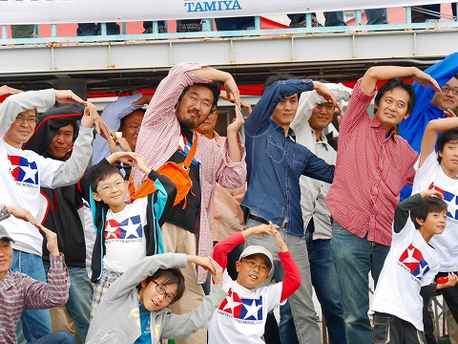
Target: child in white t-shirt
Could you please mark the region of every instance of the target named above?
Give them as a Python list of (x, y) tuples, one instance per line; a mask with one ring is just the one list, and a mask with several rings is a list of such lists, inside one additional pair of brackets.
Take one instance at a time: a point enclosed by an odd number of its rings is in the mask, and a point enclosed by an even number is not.
[[(443, 234), (433, 237), (430, 243), (435, 249), (440, 262), (439, 272), (435, 278), (445, 277), (452, 272), (457, 273), (458, 267), (458, 197), (458, 119), (450, 109), (444, 113), (450, 117), (430, 121), (427, 126), (422, 141), (419, 160), (415, 166), (416, 172), (412, 190), (414, 193), (420, 190), (431, 189), (438, 191), (443, 195), (443, 200), (448, 204), (447, 221), (447, 226)], [(454, 318), (458, 323), (458, 287), (444, 289), (442, 294)], [(425, 334), (428, 340), (434, 338), (434, 326), (426, 306), (423, 315), (424, 316)], [(429, 298), (425, 298), (425, 306), (429, 303)], [(434, 150), (437, 142), (437, 152)]]
[[(208, 326), (208, 343), (212, 344), (251, 343), (249, 344), (264, 343), (262, 338), (266, 321), (267, 313), (277, 306), (285, 303), (286, 299), (298, 289), (301, 283), (300, 272), (288, 248), (277, 229), (279, 227), (271, 224), (255, 226), (230, 236), (217, 244), (214, 249), (213, 258), (223, 267), (223, 290), (227, 291), (228, 295), (215, 312)], [(261, 246), (250, 245), (245, 248), (236, 264), (237, 278), (234, 282), (227, 272), (227, 254), (236, 246), (243, 243), (251, 235), (272, 235), (280, 251), (278, 255), (284, 267), (285, 275), (283, 282), (263, 286), (264, 282), (268, 279), (273, 267), (273, 257), (269, 250)]]
[(449, 274), (449, 282), (442, 284), (434, 284), (434, 277), (439, 269), (439, 261), (433, 247), (428, 244), (431, 238), (436, 234), (441, 234), (446, 227), (447, 209), (447, 204), (441, 200), (442, 196), (437, 190), (426, 190), (412, 196), (400, 203), (396, 207), (393, 225), (393, 235), (392, 244), (383, 266), (374, 295), (373, 302), (368, 314), (373, 316), (373, 343), (380, 343), (413, 343), (426, 343), (423, 329), (422, 314), (423, 300), (422, 295), (435, 295), (436, 291), (455, 285), (458, 281), (458, 277), (454, 274)]
[[(164, 252), (160, 228), (167, 219), (172, 208), (176, 193), (176, 186), (166, 177), (158, 174), (146, 166), (144, 158), (138, 154), (130, 152), (116, 152), (101, 161), (88, 170), (86, 177), (90, 185), (91, 195), (91, 206), (96, 236), (93, 250), (92, 263), (92, 282), (96, 283), (92, 308), (92, 317), (106, 289), (127, 269), (147, 256)], [(119, 169), (112, 165), (117, 161), (121, 161), (136, 167), (154, 181), (155, 191), (144, 198), (140, 198), (129, 204), (124, 203), (128, 192), (128, 181), (125, 181)], [(88, 186), (82, 188), (87, 190)]]

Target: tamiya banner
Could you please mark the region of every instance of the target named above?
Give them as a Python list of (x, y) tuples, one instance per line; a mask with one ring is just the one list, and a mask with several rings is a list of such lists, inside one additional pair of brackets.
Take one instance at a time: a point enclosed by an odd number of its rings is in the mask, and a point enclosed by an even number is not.
[[(368, 0), (363, 1), (351, 0), (219, 0), (214, 1), (184, 0), (0, 0), (0, 25), (13, 24), (38, 24), (100, 22), (110, 22), (156, 20), (231, 17), (296, 13), (317, 12), (378, 8), (382, 5), (386, 7), (400, 7), (427, 4), (432, 0)], [(446, 1), (434, 0), (437, 3)]]

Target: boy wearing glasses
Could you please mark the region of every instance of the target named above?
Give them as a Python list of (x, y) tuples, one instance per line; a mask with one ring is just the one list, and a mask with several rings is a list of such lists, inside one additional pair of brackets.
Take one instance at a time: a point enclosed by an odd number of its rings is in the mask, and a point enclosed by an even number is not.
[[(262, 338), (268, 312), (277, 306), (285, 303), (288, 297), (294, 293), (301, 285), (300, 271), (293, 259), (292, 255), (277, 229), (279, 228), (269, 221), (269, 225), (262, 224), (245, 230), (228, 237), (217, 244), (214, 249), (214, 260), (223, 267), (223, 283), (222, 287), (228, 294), (226, 298), (220, 305), (214, 314), (208, 326), (208, 336), (210, 344), (219, 343), (264, 343)], [(279, 249), (278, 256), (282, 262), (285, 273), (284, 280), (278, 283), (265, 286), (261, 286), (269, 277), (273, 267), (273, 257), (269, 250), (261, 246), (247, 246), (236, 263), (237, 278), (234, 282), (227, 273), (227, 254), (236, 246), (243, 243), (250, 235), (267, 236), (273, 236)]]
[[(131, 267), (120, 277), (114, 282), (102, 300), (90, 326), (86, 344), (99, 343), (145, 343), (158, 344), (163, 339), (186, 338), (207, 324), (215, 310), (224, 299), (226, 292), (221, 288), (222, 282), (222, 269), (212, 258), (172, 253), (167, 253), (144, 258)], [(201, 305), (188, 314), (182, 315), (176, 315), (171, 312), (168, 306), (181, 298), (185, 290), (185, 284), (183, 275), (179, 269), (186, 267), (187, 263), (193, 263), (209, 271), (213, 278), (215, 285), (209, 295), (204, 297)]]
[[(90, 200), (96, 236), (92, 257), (92, 282), (96, 283), (92, 305), (91, 317), (93, 316), (100, 300), (109, 286), (131, 266), (148, 256), (164, 252), (160, 228), (168, 217), (172, 208), (176, 193), (176, 187), (167, 177), (160, 175), (146, 166), (144, 158), (138, 154), (130, 152), (117, 152), (102, 160), (96, 165), (89, 169), (82, 183), (89, 182), (90, 188), (83, 185), (83, 192), (90, 192), (84, 198)], [(140, 198), (129, 204), (124, 203), (128, 191), (128, 182), (124, 180), (121, 171), (111, 164), (118, 161), (137, 167), (137, 168), (154, 181), (156, 191), (144, 198)]]

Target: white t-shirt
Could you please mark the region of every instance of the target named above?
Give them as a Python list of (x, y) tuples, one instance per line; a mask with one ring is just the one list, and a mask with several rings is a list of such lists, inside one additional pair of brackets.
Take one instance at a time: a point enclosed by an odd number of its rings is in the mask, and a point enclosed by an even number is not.
[(439, 269), (439, 261), (435, 252), (434, 248), (428, 245), (420, 233), (409, 218), (400, 233), (393, 233), (393, 238), (390, 250), (385, 260), (383, 268), (375, 291), (371, 308), (367, 314), (371, 315), (375, 312), (391, 314), (408, 322), (414, 325), (419, 331), (423, 331), (423, 317), (422, 315), (423, 299), (420, 294), (421, 287), (431, 284)]
[(261, 338), (264, 332), (264, 328), (266, 321), (267, 313), (278, 305), (280, 305), (280, 301), (282, 289), (282, 283), (257, 288), (249, 290), (241, 286), (235, 281), (232, 280), (225, 269), (223, 273), (223, 282), (222, 289), (228, 292), (226, 299), (219, 306), (208, 325), (208, 340), (209, 344), (223, 343), (228, 344), (251, 343), (249, 344), (265, 343)]
[[(2, 139), (0, 139), (0, 161), (4, 162), (0, 170), (0, 203), (19, 206), (30, 211), (33, 216), (37, 217), (40, 210), (40, 187), (50, 187), (55, 173), (64, 162), (43, 157), (30, 150), (24, 150), (15, 148), (8, 144)], [(11, 216), (1, 223), (16, 242), (12, 246), (23, 251), (40, 255), (42, 254), (42, 244), (43, 240), (42, 236), (37, 228), (29, 223)]]
[(114, 214), (111, 210), (108, 210), (104, 227), (104, 232), (106, 253), (103, 259), (104, 269), (115, 272), (122, 273), (126, 271), (129, 267), (138, 262), (146, 256), (146, 248), (144, 231), (143, 227), (147, 224), (146, 218), (147, 204), (147, 197), (138, 199), (131, 204), (129, 204), (121, 211)]
[(445, 174), (437, 160), (437, 156), (434, 151), (425, 161), (422, 166), (418, 169), (418, 161), (415, 167), (417, 170), (412, 189), (412, 194), (428, 189), (435, 189), (439, 191), (443, 194), (443, 200), (448, 204), (447, 223), (445, 230), (441, 235), (436, 235), (430, 240), (430, 244), (435, 248), (440, 261), (440, 272), (450, 272), (457, 271), (458, 267), (458, 179), (452, 179)]

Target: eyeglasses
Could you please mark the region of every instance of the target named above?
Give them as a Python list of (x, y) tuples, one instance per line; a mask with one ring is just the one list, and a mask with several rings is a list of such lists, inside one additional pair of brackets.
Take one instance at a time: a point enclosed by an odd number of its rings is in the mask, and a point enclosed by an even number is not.
[(264, 273), (268, 273), (270, 269), (265, 265), (259, 265), (252, 261), (243, 260), (240, 262), (245, 263), (252, 269), (253, 269), (259, 268), (260, 271)]
[(204, 108), (212, 108), (213, 104), (211, 101), (204, 99), (200, 99), (195, 96), (196, 95), (191, 94), (187, 94), (187, 96), (194, 105), (195, 105), (200, 102), (201, 104)]
[(453, 95), (458, 95), (458, 88), (451, 88), (447, 86), (442, 86), (441, 89), (442, 92), (447, 93), (450, 91), (452, 91)]
[(17, 123), (21, 123), (21, 125), (24, 121), (28, 124), (32, 126), (36, 124), (38, 122), (38, 118), (34, 116), (35, 117), (25, 117), (22, 115), (17, 115), (15, 121)]
[(139, 130), (141, 125), (133, 125), (135, 126), (128, 125), (124, 123), (123, 126), (124, 126), (131, 129), (136, 131)]
[(173, 294), (167, 293), (165, 287), (161, 284), (155, 280), (151, 280), (156, 284), (156, 288), (155, 286), (157, 292), (162, 295), (165, 295), (165, 299), (168, 303), (172, 304), (175, 300), (175, 296)]
[(125, 182), (123, 181), (119, 181), (112, 185), (109, 185), (105, 186), (98, 190), (97, 191), (98, 193), (102, 193), (111, 192), (113, 188), (116, 188), (118, 190), (122, 187)]

